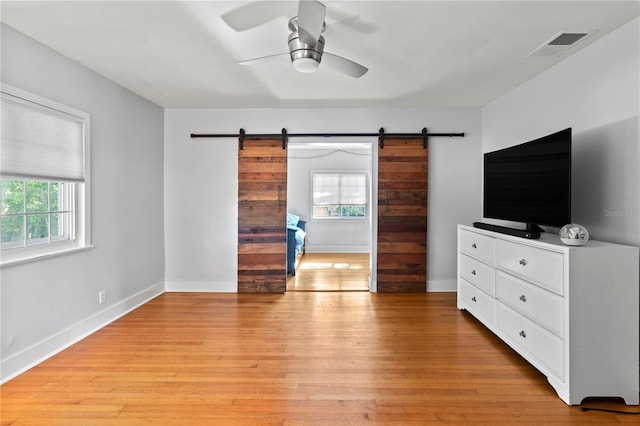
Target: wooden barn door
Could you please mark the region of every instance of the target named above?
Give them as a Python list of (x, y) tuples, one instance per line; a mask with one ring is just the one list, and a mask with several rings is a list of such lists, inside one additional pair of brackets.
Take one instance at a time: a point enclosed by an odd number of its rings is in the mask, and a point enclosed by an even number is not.
[(287, 177), (287, 150), (283, 148), (282, 139), (245, 141), (239, 152), (238, 223), (238, 293), (282, 293), (286, 291), (286, 209)]
[(422, 138), (410, 139), (389, 139), (384, 140), (384, 146), (379, 148), (378, 165), (378, 235), (377, 258), (377, 292), (425, 292), (427, 276), (427, 201), (428, 151)]

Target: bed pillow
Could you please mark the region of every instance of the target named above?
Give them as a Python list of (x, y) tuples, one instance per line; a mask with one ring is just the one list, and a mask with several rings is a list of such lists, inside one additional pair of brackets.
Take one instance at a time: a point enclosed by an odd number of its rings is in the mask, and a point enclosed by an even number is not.
[(292, 228), (293, 228), (297, 227), (300, 217), (296, 215), (291, 213), (287, 213), (287, 227)]

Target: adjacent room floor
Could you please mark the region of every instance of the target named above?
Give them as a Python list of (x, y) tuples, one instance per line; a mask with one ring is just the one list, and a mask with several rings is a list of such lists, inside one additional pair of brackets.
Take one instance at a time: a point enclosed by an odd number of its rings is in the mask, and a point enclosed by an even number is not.
[(370, 266), (368, 253), (306, 253), (302, 256), (294, 277), (288, 277), (287, 284), (287, 291), (369, 291), (369, 284)]

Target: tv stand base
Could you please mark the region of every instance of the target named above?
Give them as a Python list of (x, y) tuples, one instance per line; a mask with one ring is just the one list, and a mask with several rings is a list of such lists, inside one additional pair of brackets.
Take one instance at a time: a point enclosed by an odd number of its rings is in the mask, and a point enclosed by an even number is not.
[(540, 231), (536, 230), (524, 229), (518, 229), (512, 228), (480, 222), (474, 222), (473, 225), (476, 228), (487, 230), (504, 234), (520, 237), (528, 239), (540, 239)]

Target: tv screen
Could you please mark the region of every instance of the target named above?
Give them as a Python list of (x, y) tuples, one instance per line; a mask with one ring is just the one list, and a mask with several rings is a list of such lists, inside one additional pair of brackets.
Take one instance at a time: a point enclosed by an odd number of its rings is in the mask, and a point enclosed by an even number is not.
[(541, 138), (518, 145), (484, 154), (484, 217), (526, 223), (528, 228), (532, 225), (545, 225), (555, 227), (560, 227), (571, 222), (571, 127)]

